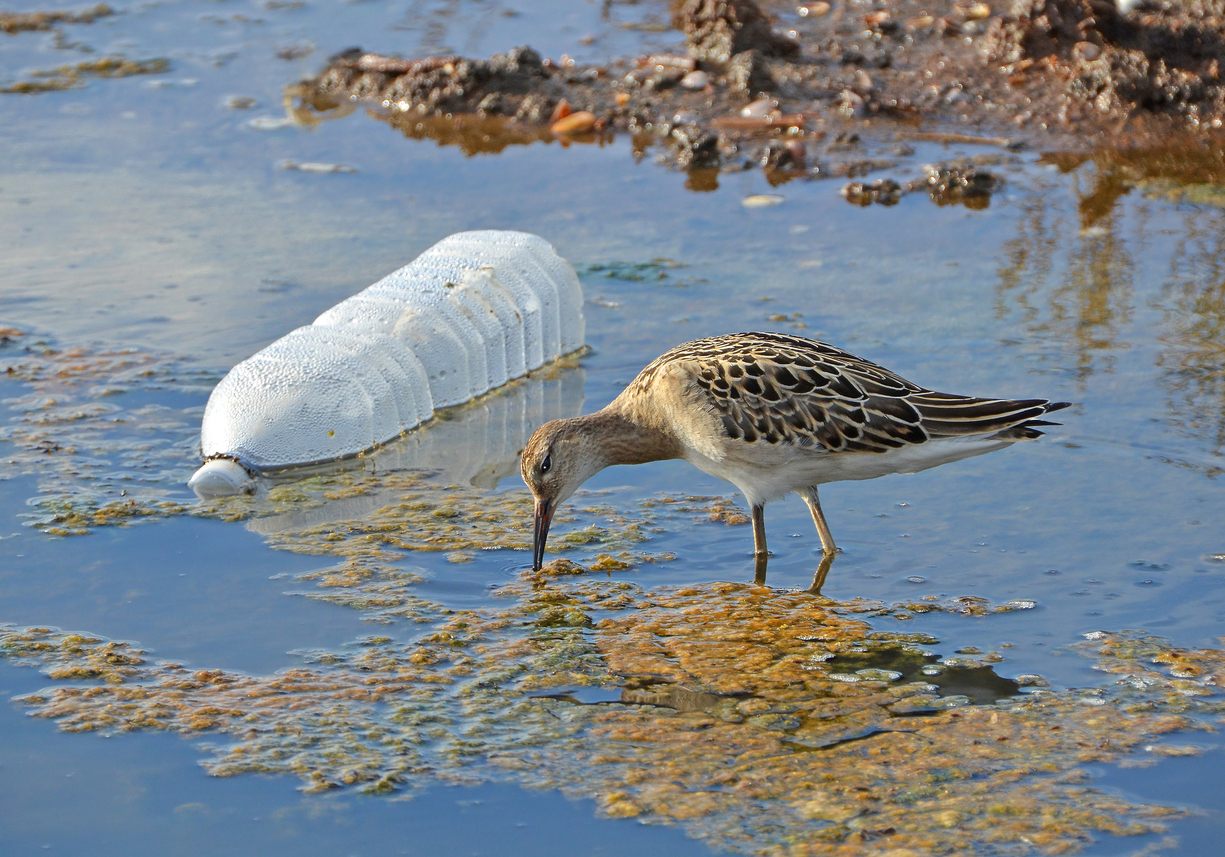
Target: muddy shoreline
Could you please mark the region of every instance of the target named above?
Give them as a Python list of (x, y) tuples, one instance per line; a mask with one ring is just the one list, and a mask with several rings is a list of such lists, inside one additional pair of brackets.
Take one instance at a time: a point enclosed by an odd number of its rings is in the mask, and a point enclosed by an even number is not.
[(672, 24), (684, 37), (683, 52), (616, 59), (595, 66), (542, 57), (528, 46), (483, 59), (449, 56), (406, 58), (356, 49), (334, 56), (319, 74), (288, 89), (297, 117), (311, 122), (360, 105), (406, 134), (479, 153), (537, 141), (602, 142), (617, 134), (630, 134), (636, 157), (649, 153), (683, 171), (694, 190), (714, 189), (720, 172), (762, 167), (775, 185), (796, 178), (857, 178), (893, 165), (918, 141), (981, 144), (996, 152), (975, 163), (944, 164), (925, 175), (844, 184), (843, 195), (854, 204), (890, 203), (906, 192), (927, 190), (936, 201), (983, 205), (998, 180), (983, 168), (1020, 148), (1088, 152), (1104, 145), (1140, 149), (1181, 139), (1184, 146), (1213, 148), (1225, 135), (1225, 89), (1218, 57), (1225, 61), (1225, 0), (1133, 3), (1108, 0), (1008, 0), (930, 3), (813, 2), (756, 4), (750, 0), (673, 0)]

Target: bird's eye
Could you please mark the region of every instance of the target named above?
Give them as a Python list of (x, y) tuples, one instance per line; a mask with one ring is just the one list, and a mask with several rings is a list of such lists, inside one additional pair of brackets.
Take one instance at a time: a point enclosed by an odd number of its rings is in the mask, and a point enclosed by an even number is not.
[(551, 468), (551, 455), (546, 455), (540, 465), (540, 472), (543, 474), (548, 472)]

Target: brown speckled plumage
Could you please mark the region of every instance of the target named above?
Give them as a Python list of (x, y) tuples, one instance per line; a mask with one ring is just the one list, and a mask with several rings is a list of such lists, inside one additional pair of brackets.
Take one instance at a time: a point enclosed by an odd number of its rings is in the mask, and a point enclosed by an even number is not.
[(881, 452), (938, 438), (1014, 429), (1066, 404), (1037, 399), (1019, 400), (989, 399), (946, 394), (928, 390), (881, 366), (824, 343), (779, 333), (742, 333), (691, 341), (668, 351), (647, 366), (628, 388), (641, 396), (664, 366), (685, 365), (692, 381), (718, 413), (725, 436), (736, 440), (818, 447), (831, 452)]

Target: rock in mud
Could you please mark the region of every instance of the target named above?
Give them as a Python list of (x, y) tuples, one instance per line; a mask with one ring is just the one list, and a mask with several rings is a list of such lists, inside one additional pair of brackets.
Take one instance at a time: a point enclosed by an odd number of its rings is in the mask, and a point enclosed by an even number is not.
[(1066, 81), (1064, 97), (1068, 102), (1087, 106), (1103, 114), (1126, 116), (1136, 112), (1176, 114), (1196, 125), (1220, 126), (1225, 113), (1225, 85), (1220, 68), (1225, 59), (1225, 0), (1193, 0), (1185, 3), (1153, 2), (1124, 13), (1110, 0), (1016, 0), (1010, 14), (993, 22), (986, 41), (989, 60), (1005, 64), (1018, 84), (1039, 71), (1052, 71)]
[(868, 183), (856, 181), (848, 183), (842, 190), (843, 197), (852, 204), (865, 207), (874, 203), (888, 206), (897, 204), (900, 200), (903, 191), (901, 186), (895, 181), (891, 179), (882, 179)]
[(775, 81), (771, 74), (763, 54), (754, 48), (735, 54), (728, 63), (726, 75), (727, 81), (734, 92), (748, 95), (775, 90)]
[(775, 171), (781, 170), (800, 171), (805, 170), (807, 153), (804, 143), (797, 139), (785, 140), (779, 140), (771, 141), (763, 150), (760, 158), (762, 166), (768, 170)]
[(679, 125), (672, 129), (670, 139), (675, 148), (678, 166), (688, 170), (716, 167), (720, 164), (719, 143), (718, 136), (697, 125)]
[(991, 35), (991, 52), (994, 57), (1004, 62), (1015, 62), (1025, 59), (1037, 61), (1052, 55), (1067, 56), (1077, 43), (1084, 41), (1100, 45), (1108, 39), (1114, 42), (1118, 38), (1122, 19), (1115, 4), (1106, 0), (1016, 0), (1009, 15), (997, 20)]
[(674, 25), (685, 34), (690, 54), (696, 59), (721, 64), (729, 62), (734, 55), (754, 49), (767, 56), (793, 56), (799, 53), (800, 46), (797, 42), (772, 30), (768, 16), (751, 0), (681, 0), (674, 8)]
[(962, 204), (971, 209), (982, 209), (988, 207), (991, 195), (1000, 183), (994, 174), (971, 165), (929, 165), (926, 169), (926, 178), (923, 183), (932, 201), (939, 205), (949, 205)]
[(415, 108), (422, 113), (451, 112), (474, 112), (473, 106), (488, 113), (516, 114), (521, 110), (523, 101), (530, 95), (542, 100), (547, 98), (552, 76), (538, 53), (529, 47), (520, 47), (484, 60), (445, 56), (408, 60), (368, 53), (355, 49), (334, 57), (319, 81), (320, 88), (325, 91), (350, 93), (358, 97), (377, 98), (403, 109)]

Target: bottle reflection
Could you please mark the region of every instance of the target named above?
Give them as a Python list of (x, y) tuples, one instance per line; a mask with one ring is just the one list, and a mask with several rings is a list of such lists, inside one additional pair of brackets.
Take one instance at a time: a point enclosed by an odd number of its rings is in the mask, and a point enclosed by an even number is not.
[[(582, 409), (585, 374), (581, 367), (552, 368), (519, 380), (466, 405), (440, 412), (432, 421), (365, 456), (318, 467), (287, 469), (273, 478), (282, 481), (360, 470), (375, 476), (396, 471), (421, 471), (440, 485), (459, 484), (490, 491), (504, 478), (518, 473), (518, 454), (533, 430), (547, 420), (578, 414)], [(375, 488), (358, 496), (328, 500), (322, 505), (254, 519), (248, 524), (252, 531), (267, 534), (310, 527), (329, 522), (359, 518), (395, 500), (396, 488)]]

